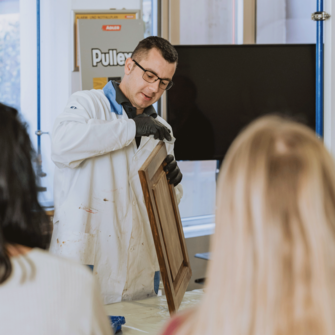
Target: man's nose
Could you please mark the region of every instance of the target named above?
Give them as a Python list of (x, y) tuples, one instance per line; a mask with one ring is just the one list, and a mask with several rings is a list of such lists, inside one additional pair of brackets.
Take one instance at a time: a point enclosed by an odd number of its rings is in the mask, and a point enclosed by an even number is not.
[(155, 81), (156, 82), (151, 83), (150, 88), (152, 92), (158, 92), (159, 90), (160, 81), (159, 79)]

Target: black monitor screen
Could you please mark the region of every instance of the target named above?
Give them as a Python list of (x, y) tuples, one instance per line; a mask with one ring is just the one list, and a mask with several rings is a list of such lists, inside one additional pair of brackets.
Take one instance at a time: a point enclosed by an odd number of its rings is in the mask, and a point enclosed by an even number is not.
[(173, 129), (174, 135), (177, 139), (175, 145), (175, 155), (177, 160), (195, 160), (222, 159), (232, 142), (241, 130), (252, 121), (262, 115), (275, 113), (290, 116), (300, 122), (304, 123), (314, 130), (315, 126), (315, 45), (302, 45), (235, 45), (175, 46), (179, 56), (177, 69), (173, 79), (174, 85), (167, 93), (167, 119)]

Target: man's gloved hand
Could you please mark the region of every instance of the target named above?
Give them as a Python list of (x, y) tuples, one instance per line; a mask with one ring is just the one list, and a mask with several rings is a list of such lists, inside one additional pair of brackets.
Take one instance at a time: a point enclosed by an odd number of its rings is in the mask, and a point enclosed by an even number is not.
[(167, 165), (164, 167), (164, 171), (168, 172), (167, 173), (167, 176), (169, 183), (175, 186), (176, 186), (181, 182), (182, 178), (182, 174), (173, 155), (167, 155), (167, 156), (164, 161)]
[(147, 136), (154, 135), (154, 138), (162, 140), (167, 139), (169, 142), (172, 139), (170, 134), (170, 130), (158, 121), (157, 121), (152, 117), (146, 114), (141, 114), (133, 118), (134, 121), (136, 125), (136, 137)]

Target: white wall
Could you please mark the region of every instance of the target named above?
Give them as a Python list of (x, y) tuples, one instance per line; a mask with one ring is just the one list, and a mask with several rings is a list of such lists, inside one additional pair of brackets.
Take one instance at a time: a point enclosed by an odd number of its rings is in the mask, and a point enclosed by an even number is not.
[[(141, 9), (141, 0), (71, 0), (41, 0), (41, 124), (41, 130), (51, 132), (54, 119), (63, 109), (71, 93), (72, 84), (71, 82), (73, 37), (72, 16), (72, 10), (100, 9), (104, 10), (112, 8)], [(36, 0), (20, 0), (21, 36), (21, 110), (24, 117), (30, 126), (30, 135), (35, 146), (38, 138), (35, 134), (37, 122), (37, 90), (36, 40)], [(53, 197), (53, 175), (54, 165), (50, 157), (50, 139), (49, 135), (42, 135), (42, 148), (43, 170), (49, 175), (42, 179), (42, 185), (48, 188), (47, 192), (41, 193), (43, 201), (51, 201)]]

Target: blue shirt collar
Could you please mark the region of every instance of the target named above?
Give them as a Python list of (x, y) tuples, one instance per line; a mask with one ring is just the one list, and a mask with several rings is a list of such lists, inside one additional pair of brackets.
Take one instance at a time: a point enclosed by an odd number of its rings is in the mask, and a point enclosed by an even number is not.
[[(117, 82), (110, 81), (104, 86), (103, 91), (105, 95), (109, 101), (111, 107), (111, 111), (118, 115), (122, 115), (122, 107), (124, 108), (129, 118), (133, 119), (136, 115), (136, 108), (132, 106), (128, 99), (125, 96), (122, 91), (121, 91)], [(157, 117), (157, 113), (152, 105), (144, 109), (144, 113), (155, 118)]]
[(111, 110), (111, 112), (113, 112), (118, 115), (122, 115), (123, 113), (123, 109), (122, 105), (118, 104), (116, 101), (116, 92), (114, 87), (111, 81), (110, 81), (104, 86), (103, 91), (110, 104)]

